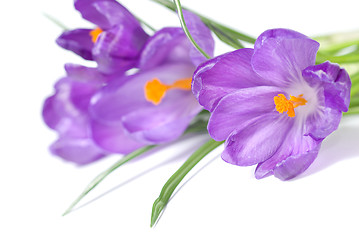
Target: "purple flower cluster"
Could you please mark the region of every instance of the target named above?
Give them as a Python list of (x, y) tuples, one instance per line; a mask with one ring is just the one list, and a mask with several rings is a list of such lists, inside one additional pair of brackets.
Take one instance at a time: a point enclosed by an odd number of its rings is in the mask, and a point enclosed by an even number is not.
[[(64, 48), (72, 51), (87, 60), (94, 60), (99, 67), (92, 68), (71, 64), (65, 66), (67, 76), (59, 80), (55, 86), (55, 93), (46, 100), (43, 109), (43, 117), (46, 124), (58, 132), (59, 138), (50, 148), (53, 153), (68, 161), (84, 164), (97, 160), (110, 153), (117, 153), (126, 154), (145, 145), (165, 143), (176, 139), (182, 134), (193, 118), (202, 109), (191, 92), (191, 79), (196, 67), (205, 60), (194, 48), (186, 37), (181, 28), (165, 28), (158, 31), (151, 37), (143, 30), (140, 24), (132, 14), (115, 0), (75, 0), (75, 8), (81, 13), (83, 17), (96, 25), (93, 29), (78, 29), (64, 32), (57, 40), (58, 44)], [(207, 52), (213, 55), (214, 43), (210, 31), (196, 15), (186, 11), (185, 16), (188, 21), (188, 27), (195, 38)], [(130, 75), (126, 71), (134, 68), (138, 71)]]
[(306, 170), (316, 157), (323, 139), (337, 128), (343, 112), (347, 111), (349, 106), (351, 81), (346, 71), (335, 64), (326, 62), (315, 66), (316, 54), (319, 46), (317, 42), (297, 32), (284, 29), (274, 29), (263, 32), (255, 42), (254, 49), (242, 49), (216, 57), (200, 65), (194, 74), (192, 88), (194, 94), (201, 105), (212, 113), (207, 127), (211, 137), (218, 141), (226, 140), (225, 149), (222, 155), (223, 160), (235, 165), (244, 166), (257, 164), (255, 175), (258, 179), (271, 175), (275, 176), (283, 180), (291, 179)]
[[(255, 175), (258, 179), (272, 175), (284, 180), (291, 179), (306, 170), (317, 156), (323, 140), (338, 127), (343, 112), (347, 111), (349, 106), (351, 81), (346, 71), (335, 64), (328, 62), (315, 65), (319, 43), (295, 31), (284, 29), (274, 29), (266, 31), (259, 36), (252, 48), (241, 49), (215, 57), (207, 61), (191, 44), (181, 28), (164, 28), (149, 36), (132, 14), (115, 0), (75, 0), (75, 7), (84, 18), (95, 24), (94, 29), (77, 29), (65, 32), (56, 40), (60, 46), (98, 64), (93, 68), (70, 64), (65, 65), (67, 75), (55, 84), (55, 94), (46, 100), (43, 110), (43, 116), (47, 125), (58, 132), (59, 138), (50, 148), (53, 153), (68, 161), (84, 164), (97, 160), (111, 153), (127, 154), (145, 145), (160, 144), (175, 140), (182, 134), (196, 115), (204, 108), (211, 113), (208, 125), (208, 133), (216, 141), (226, 141), (222, 157), (226, 162), (241, 166), (257, 165)], [(210, 31), (198, 17), (192, 13), (184, 11), (188, 29), (195, 40), (207, 54), (213, 56), (214, 44)]]

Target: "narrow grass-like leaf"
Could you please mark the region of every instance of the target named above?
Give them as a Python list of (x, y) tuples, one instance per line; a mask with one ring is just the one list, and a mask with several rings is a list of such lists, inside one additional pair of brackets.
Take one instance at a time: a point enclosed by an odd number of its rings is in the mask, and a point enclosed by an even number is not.
[[(359, 92), (359, 84), (353, 84), (351, 88), (351, 93), (350, 94), (352, 99), (355, 95), (357, 95)], [(352, 101), (354, 99), (350, 100)]]
[(151, 227), (154, 225), (163, 209), (167, 204), (173, 192), (178, 185), (193, 167), (209, 153), (224, 142), (218, 142), (212, 139), (195, 151), (187, 160), (169, 179), (165, 184), (161, 191), (160, 195), (155, 201), (153, 205), (151, 217)]
[(184, 134), (196, 132), (203, 132), (207, 131), (207, 127), (210, 115), (210, 113), (206, 110), (202, 110), (192, 121), (185, 131)]
[(318, 51), (329, 54), (333, 54), (333, 55), (338, 53), (344, 49), (349, 48), (347, 47), (358, 46), (359, 44), (359, 40), (354, 40), (356, 41), (345, 42), (337, 44), (335, 44), (331, 45), (326, 48), (321, 49)]
[(328, 55), (322, 52), (318, 52), (316, 61), (317, 63), (321, 63), (327, 61), (329, 61), (337, 63), (359, 63), (359, 52), (357, 51), (347, 54), (338, 56)]
[(48, 15), (50, 14), (44, 13), (43, 14), (44, 16), (53, 23), (64, 30), (65, 31), (69, 29), (62, 23), (57, 19), (52, 16)]
[(187, 37), (197, 50), (204, 56), (208, 59), (212, 58), (196, 43), (196, 42), (191, 35), (186, 25), (183, 14), (181, 5), (180, 0), (174, 0), (174, 2), (176, 6), (178, 14), (179, 19), (183, 30), (185, 33)]
[[(221, 24), (202, 15), (197, 13), (194, 11), (184, 7), (183, 9), (185, 9), (192, 12), (201, 18), (202, 21), (210, 28), (215, 28), (217, 32), (213, 32), (217, 35), (219, 39), (233, 47), (238, 48), (238, 46), (234, 46), (233, 43), (236, 40), (241, 40), (245, 42), (251, 43), (253, 44), (254, 43), (256, 39), (243, 33), (237, 31)], [(173, 11), (176, 11), (176, 7), (175, 4), (168, 0), (151, 0), (153, 1), (164, 6)], [(230, 41), (226, 42), (221, 39), (226, 39), (226, 41), (228, 37), (234, 38)], [(218, 35), (221, 35), (222, 32), (223, 36), (219, 37)]]
[(213, 24), (209, 22), (207, 25), (211, 30), (218, 38), (219, 39), (223, 42), (232, 47), (236, 49), (239, 49), (245, 47), (238, 41), (239, 40), (235, 38), (222, 31), (218, 28), (213, 25)]
[(349, 108), (349, 111), (348, 112), (344, 112), (343, 115), (346, 116), (350, 115), (359, 114), (359, 107), (355, 107), (353, 108)]
[(359, 97), (355, 97), (357, 98), (353, 98), (351, 99), (349, 108), (359, 107)]
[(176, 7), (174, 3), (169, 0), (151, 0), (163, 6), (164, 6), (173, 11), (176, 11)]
[[(100, 174), (91, 182), (74, 202), (70, 206), (65, 212), (63, 216), (69, 213), (82, 199), (112, 172), (124, 164), (133, 159), (150, 150), (156, 146), (155, 144), (151, 146), (147, 146), (137, 150), (125, 156), (113, 165), (108, 169)], [(204, 110), (198, 114), (194, 120), (188, 127), (184, 133), (184, 135), (190, 133), (198, 132), (202, 132), (206, 131), (209, 117), (209, 111)]]
[(156, 32), (156, 29), (154, 28), (146, 22), (140, 18), (139, 17), (135, 16), (138, 21), (143, 25), (149, 29), (154, 32)]
[(353, 46), (359, 46), (359, 32), (357, 29), (356, 31), (346, 32), (337, 33), (326, 35), (314, 37), (314, 40), (320, 42), (321, 46), (319, 50), (321, 52), (325, 52), (334, 55), (338, 53), (344, 49)]
[(227, 34), (245, 42), (251, 43), (254, 44), (256, 40), (256, 39), (252, 37), (245, 34), (239, 32), (235, 30), (223, 25), (209, 19), (205, 17), (202, 17), (202, 21), (207, 24), (207, 23), (211, 23), (214, 26)]
[(92, 181), (91, 182), (80, 195), (69, 207), (63, 214), (63, 216), (64, 216), (70, 212), (77, 204), (80, 200), (84, 198), (89, 192), (99, 184), (102, 180), (116, 169), (131, 160), (138, 156), (142, 155), (143, 153), (147, 152), (157, 146), (155, 145), (150, 145), (152, 146), (147, 146), (139, 149), (125, 156), (120, 160), (114, 164), (108, 169), (100, 174)]

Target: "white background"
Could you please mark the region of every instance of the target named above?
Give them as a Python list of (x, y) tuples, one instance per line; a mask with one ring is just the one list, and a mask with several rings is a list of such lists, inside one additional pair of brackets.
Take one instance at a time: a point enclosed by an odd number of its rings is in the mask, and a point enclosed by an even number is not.
[[(65, 217), (60, 217), (63, 211), (95, 176), (121, 157), (113, 156), (96, 163), (80, 168), (52, 156), (46, 149), (57, 136), (42, 123), (41, 114), (43, 100), (52, 93), (55, 81), (64, 75), (63, 64), (67, 62), (84, 63), (79, 57), (58, 47), (54, 41), (62, 30), (41, 15), (47, 13), (59, 19), (70, 28), (93, 26), (83, 20), (73, 8), (71, 0), (51, 1), (33, 1), (6, 1), (0, 9), (1, 84), (0, 89), (0, 158), (0, 239), (175, 239), (359, 239), (359, 198), (358, 194), (359, 172), (359, 117), (344, 118), (339, 129), (325, 140), (317, 160), (304, 174), (291, 181), (283, 182), (273, 177), (257, 181), (253, 176), (254, 167), (238, 167), (227, 164), (218, 157), (221, 147), (215, 151), (198, 165), (185, 180), (185, 184), (172, 199), (155, 228), (149, 228), (152, 203), (157, 197), (164, 183), (193, 151), (207, 140), (207, 136), (194, 136), (183, 139), (147, 156), (123, 166), (111, 175), (80, 203), (78, 209)], [(267, 28), (286, 27), (311, 35), (359, 29), (357, 0), (325, 1), (302, 0), (298, 1), (243, 1), (227, 0), (215, 1), (183, 0), (182, 4), (238, 30), (257, 36)], [(173, 13), (147, 0), (127, 0), (121, 2), (137, 15), (158, 29), (166, 25), (179, 26), (177, 18)], [(219, 42), (216, 54), (232, 50)]]

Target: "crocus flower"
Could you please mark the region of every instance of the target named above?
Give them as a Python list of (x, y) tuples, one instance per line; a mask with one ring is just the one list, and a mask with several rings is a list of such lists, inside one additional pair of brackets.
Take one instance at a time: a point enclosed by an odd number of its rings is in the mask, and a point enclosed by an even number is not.
[(306, 170), (317, 156), (322, 140), (337, 128), (343, 112), (347, 111), (349, 107), (351, 82), (347, 72), (336, 64), (325, 62), (315, 66), (316, 53), (319, 47), (319, 43), (297, 32), (284, 29), (274, 29), (263, 32), (256, 41), (253, 49), (242, 49), (219, 56), (204, 63), (198, 67), (193, 78), (193, 92), (200, 104), (210, 111), (211, 115), (208, 126), (208, 130), (212, 138), (218, 141), (226, 140), (225, 147), (222, 157), (227, 163), (243, 166), (258, 164), (254, 175), (259, 179), (271, 175), (284, 180), (291, 179)]
[(55, 86), (55, 94), (45, 100), (43, 111), (43, 117), (46, 124), (51, 128), (58, 132), (59, 138), (50, 148), (52, 153), (68, 161), (74, 162), (78, 164), (85, 164), (96, 160), (106, 155), (106, 152), (95, 145), (91, 138), (88, 109), (89, 102), (93, 94), (109, 80), (101, 74), (96, 69), (75, 65), (67, 64), (65, 67), (67, 76), (59, 80)]
[[(197, 65), (205, 60), (193, 47), (183, 32), (181, 28), (164, 28), (153, 35), (147, 42), (144, 47), (139, 60), (139, 71), (132, 75), (123, 77), (111, 82), (97, 93), (91, 100), (90, 110), (92, 121), (91, 125), (94, 141), (104, 149), (111, 152), (128, 153), (139, 147), (126, 141), (129, 136), (135, 138), (140, 145), (157, 144), (168, 142), (176, 139), (182, 134), (193, 118), (202, 108), (191, 93), (191, 84), (192, 76)], [(195, 39), (208, 54), (213, 54), (214, 43), (210, 31), (200, 20), (196, 15), (185, 11), (185, 16), (189, 30)]]
[(82, 14), (83, 18), (97, 25), (94, 29), (77, 29), (65, 32), (57, 39), (57, 43), (64, 48), (70, 50), (88, 60), (96, 60), (99, 70), (104, 73), (109, 74), (124, 72), (129, 69), (136, 66), (140, 52), (148, 36), (143, 30), (135, 17), (124, 7), (115, 0), (75, 0), (75, 8)]

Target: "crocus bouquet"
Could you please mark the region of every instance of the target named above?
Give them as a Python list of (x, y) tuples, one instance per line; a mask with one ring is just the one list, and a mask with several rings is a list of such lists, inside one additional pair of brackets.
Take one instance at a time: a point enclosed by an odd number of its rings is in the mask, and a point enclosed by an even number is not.
[[(58, 133), (59, 139), (50, 146), (51, 152), (65, 160), (81, 165), (96, 161), (110, 154), (126, 154), (123, 158), (97, 177), (87, 187), (65, 213), (69, 212), (82, 198), (116, 168), (157, 146), (171, 142), (190, 132), (208, 131), (211, 139), (197, 150), (166, 183), (152, 209), (151, 227), (155, 222), (174, 190), (189, 171), (212, 150), (224, 143), (224, 150), (221, 155), (223, 160), (233, 165), (244, 166), (257, 165), (254, 176), (259, 179), (273, 175), (282, 180), (292, 179), (307, 169), (317, 157), (322, 141), (330, 134), (337, 129), (343, 114), (359, 114), (359, 38), (352, 39), (350, 33), (346, 38), (337, 40), (334, 35), (320, 37), (314, 40), (296, 31), (287, 29), (267, 29), (256, 39), (181, 7), (180, 0), (152, 0), (178, 13), (182, 27), (166, 27), (157, 31), (131, 13), (115, 0), (75, 0), (75, 7), (85, 19), (95, 24), (93, 29), (82, 29), (66, 30), (56, 39), (59, 46), (97, 64), (94, 68), (73, 64), (65, 64), (66, 75), (55, 84), (55, 93), (45, 100), (43, 111), (43, 117), (46, 124)], [(214, 40), (211, 33), (236, 50), (214, 57)], [(334, 61), (348, 66), (349, 74)], [(319, 51), (320, 42), (324, 44)]]

